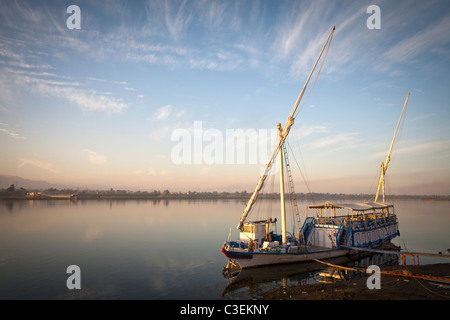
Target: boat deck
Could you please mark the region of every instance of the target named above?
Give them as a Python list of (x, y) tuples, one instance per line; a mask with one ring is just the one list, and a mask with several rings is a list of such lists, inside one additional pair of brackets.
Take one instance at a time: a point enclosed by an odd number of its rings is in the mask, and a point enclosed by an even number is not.
[[(260, 248), (256, 250), (252, 251), (247, 248), (231, 248), (227, 249), (231, 252), (240, 253), (272, 253), (285, 252), (286, 248), (287, 247), (280, 246), (276, 246), (278, 247), (273, 247), (268, 250)], [(310, 246), (301, 246), (303, 247), (292, 246), (290, 247), (288, 252), (285, 253), (305, 253), (323, 251), (332, 250), (332, 248), (330, 248), (319, 246), (314, 246), (308, 245)]]

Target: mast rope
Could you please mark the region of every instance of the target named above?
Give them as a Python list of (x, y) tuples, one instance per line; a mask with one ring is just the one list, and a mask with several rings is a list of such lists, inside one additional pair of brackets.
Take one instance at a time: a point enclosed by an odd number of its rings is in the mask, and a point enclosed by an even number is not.
[[(272, 218), (272, 204), (273, 200), (274, 180), (274, 174), (272, 174), (272, 166), (269, 170), (268, 174), (271, 178), (270, 188), (269, 193), (269, 211), (268, 209), (269, 214), (268, 218)], [(262, 201), (259, 201), (258, 205), (250, 210), (248, 216), (251, 216), (256, 210), (255, 220), (259, 220), (261, 209)], [(264, 195), (266, 188), (267, 184), (264, 184), (261, 189), (260, 193)]]
[(306, 97), (300, 107), (296, 112), (293, 117), (293, 119), (295, 119), (302, 109), (309, 97), (314, 87), (319, 76), (323, 66), (329, 50), (332, 39), (332, 36), (331, 36), (328, 43), (327, 48), (327, 49), (323, 58), (322, 61), (321, 65), (317, 73), (313, 83)]
[(291, 206), (293, 215), (292, 216), (292, 222), (293, 232), (294, 238), (296, 233), (295, 227), (296, 229), (296, 222), (295, 217), (297, 218), (298, 230), (300, 229), (301, 221), (297, 203), (295, 196), (295, 189), (292, 174), (291, 167), (289, 161), (288, 155), (288, 151), (285, 144), (283, 144), (282, 148), (284, 155), (285, 158), (284, 165), (286, 167), (286, 171), (288, 176), (288, 185), (290, 193), (291, 201), (288, 202)]
[(269, 219), (273, 218), (272, 217), (272, 214), (274, 198), (275, 195), (274, 194), (274, 174), (272, 174), (270, 178), (270, 184), (269, 182), (270, 187), (269, 194), (270, 194), (269, 201), (269, 205), (268, 209), (269, 215)]
[[(404, 115), (401, 120), (399, 130), (399, 136), (395, 143), (393, 153), (395, 154), (398, 152), (400, 141), (402, 137), (403, 133), (404, 125), (407, 113), (408, 105), (407, 103), (405, 110)], [(387, 187), (388, 193), (387, 191), (387, 196), (391, 197), (390, 202), (392, 202), (393, 204), (394, 200), (392, 197), (392, 192), (389, 183), (389, 181), (385, 175), (385, 180)], [(395, 159), (393, 164), (395, 165)], [(392, 162), (392, 159), (389, 161)], [(392, 165), (391, 163), (391, 167), (392, 169)]]
[[(295, 156), (293, 156), (295, 162), (299, 170), (305, 185), (307, 189), (309, 194), (310, 194), (314, 204), (316, 204), (314, 197), (312, 192), (308, 181), (303, 173), (303, 172), (300, 167)], [(288, 146), (292, 154), (293, 154), (293, 152), (291, 147), (287, 139), (286, 141)]]
[[(406, 105), (405, 111), (400, 123), (398, 135), (398, 139), (396, 139), (393, 149), (393, 154), (397, 153), (399, 148), (400, 141), (402, 137), (404, 126), (407, 110), (408, 105)], [(390, 159), (390, 162), (392, 163), (392, 159)], [(391, 164), (391, 169), (392, 167), (392, 165), (394, 164)], [(395, 160), (394, 163), (395, 165)]]
[(377, 181), (379, 181), (381, 173), (379, 169), (378, 169), (376, 174), (375, 174), (371, 184), (369, 190), (367, 194), (367, 198), (365, 198), (365, 200), (366, 202), (371, 200), (372, 198), (372, 192), (376, 193), (376, 188), (375, 186)]

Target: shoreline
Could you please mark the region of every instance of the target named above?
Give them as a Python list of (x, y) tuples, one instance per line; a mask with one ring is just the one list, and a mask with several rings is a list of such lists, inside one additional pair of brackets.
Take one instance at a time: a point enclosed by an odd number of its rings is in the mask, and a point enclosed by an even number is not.
[(380, 274), (380, 289), (367, 289), (367, 280), (370, 275), (362, 273), (354, 278), (346, 280), (335, 280), (330, 283), (321, 283), (309, 285), (299, 285), (276, 289), (262, 295), (259, 300), (450, 300), (450, 284), (434, 283), (426, 280), (410, 277), (413, 275), (424, 275), (438, 277), (450, 278), (450, 263), (436, 263), (438, 264), (418, 265), (400, 265), (384, 267), (380, 271), (387, 271), (403, 273), (404, 276), (387, 274)]
[[(246, 193), (196, 193), (192, 194), (186, 193), (157, 194), (145, 193), (134, 193), (112, 194), (97, 192), (99, 193), (58, 194), (42, 194), (30, 196), (31, 195), (18, 194), (12, 195), (0, 194), (0, 201), (15, 200), (237, 200), (248, 201), (250, 194)], [(313, 198), (317, 201), (333, 201), (346, 200), (365, 201), (373, 195), (338, 194), (314, 194)], [(446, 196), (422, 196), (392, 195), (389, 200), (411, 200), (434, 201), (450, 201), (450, 198)], [(279, 200), (279, 194), (269, 194), (265, 195), (260, 195), (260, 199), (265, 200)], [(310, 201), (312, 197), (307, 194), (296, 194), (296, 200), (301, 201)]]

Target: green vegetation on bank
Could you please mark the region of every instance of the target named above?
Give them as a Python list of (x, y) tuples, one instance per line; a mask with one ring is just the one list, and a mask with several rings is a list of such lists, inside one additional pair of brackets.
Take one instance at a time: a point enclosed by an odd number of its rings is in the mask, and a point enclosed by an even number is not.
[[(161, 191), (157, 190), (153, 191), (141, 191), (115, 190), (112, 188), (108, 190), (90, 190), (68, 189), (58, 189), (54, 188), (34, 190), (28, 190), (22, 187), (17, 188), (13, 183), (9, 188), (4, 188), (0, 190), (0, 200), (19, 200), (34, 199), (38, 200), (57, 199), (85, 200), (92, 199), (239, 199), (246, 200), (252, 195), (246, 191), (226, 192), (199, 192), (195, 191), (179, 192), (172, 192), (168, 190)], [(296, 199), (301, 200), (327, 200), (353, 199), (363, 201), (372, 200), (373, 195), (365, 194), (322, 193), (296, 193)], [(450, 196), (426, 195), (393, 195), (388, 199), (413, 199), (436, 200), (450, 200)], [(261, 194), (259, 198), (272, 199), (278, 199), (279, 193), (272, 193), (270, 194)]]

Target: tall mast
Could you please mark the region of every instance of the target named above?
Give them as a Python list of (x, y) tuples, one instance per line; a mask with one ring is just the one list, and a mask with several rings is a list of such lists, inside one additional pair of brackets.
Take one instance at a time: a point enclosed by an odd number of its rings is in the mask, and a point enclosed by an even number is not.
[(280, 150), (286, 138), (289, 133), (291, 127), (294, 123), (294, 117), (297, 110), (299, 104), (301, 100), (311, 77), (315, 69), (326, 46), (331, 40), (333, 34), (335, 30), (335, 27), (333, 27), (310, 73), (299, 95), (290, 115), (288, 117), (284, 128), (279, 127), (280, 134), (277, 142), (273, 149), (268, 161), (256, 187), (245, 208), (239, 222), (237, 228), (242, 229), (244, 222), (257, 198), (262, 187), (268, 175), (270, 169), (277, 154)]
[(385, 163), (381, 162), (381, 173), (379, 182), (375, 198), (375, 202), (377, 202), (379, 195), (380, 189), (382, 189), (383, 202), (385, 202), (385, 180), (384, 178), (390, 161), (390, 157), (393, 147), (397, 132), (406, 107), (409, 99), (410, 93), (408, 93), (407, 97), (404, 104), (396, 129), (394, 133), (394, 136), (391, 143)]
[[(281, 212), (281, 216), (282, 238), (282, 245), (286, 244), (286, 213), (285, 209), (284, 188), (284, 182), (283, 157), (283, 153), (281, 149), (280, 149), (278, 153), (279, 155), (279, 161), (280, 183), (280, 194)], [(278, 124), (279, 134), (281, 136), (282, 132), (281, 124)]]

